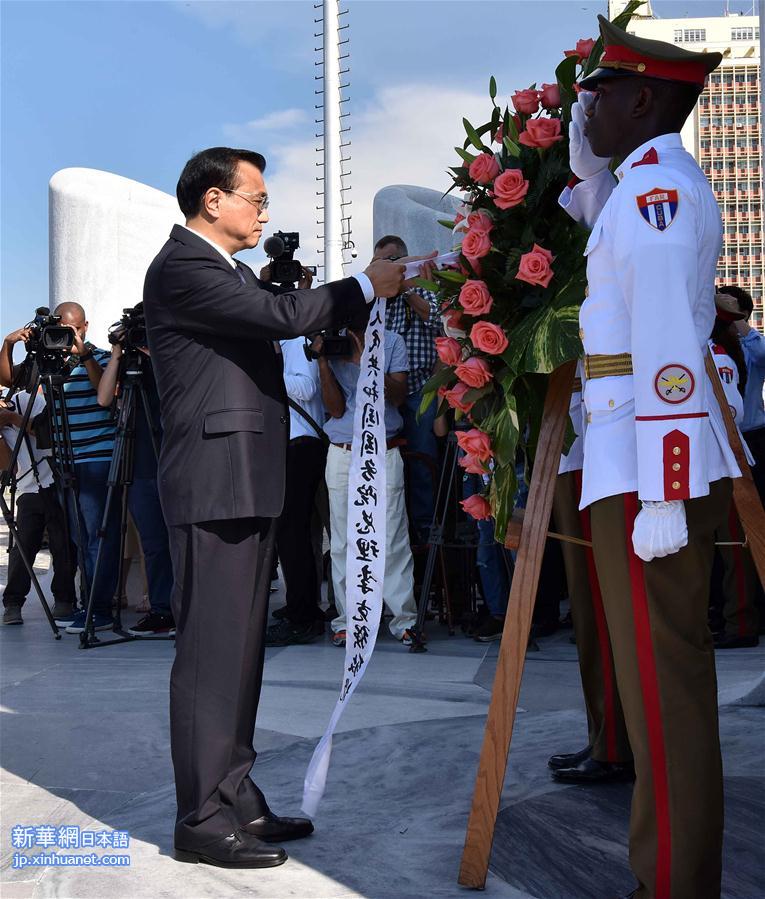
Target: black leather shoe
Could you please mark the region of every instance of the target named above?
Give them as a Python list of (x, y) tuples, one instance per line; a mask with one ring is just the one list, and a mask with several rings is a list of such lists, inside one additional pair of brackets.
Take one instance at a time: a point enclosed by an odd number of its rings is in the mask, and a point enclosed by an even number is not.
[(593, 747), (589, 745), (582, 750), (574, 753), (553, 755), (548, 761), (548, 767), (552, 769), (558, 769), (574, 767), (583, 761), (589, 758)]
[(758, 635), (742, 636), (722, 633), (714, 637), (714, 645), (716, 649), (752, 648), (759, 645), (759, 639)]
[(261, 817), (241, 827), (241, 830), (267, 843), (282, 842), (304, 838), (313, 833), (314, 829), (313, 823), (308, 819), (302, 818), (279, 817), (269, 812)]
[(553, 770), (552, 775), (555, 780), (560, 782), (582, 784), (592, 784), (633, 781), (635, 777), (633, 764), (616, 764), (597, 761), (591, 758), (587, 758), (575, 766)]
[(281, 847), (269, 846), (252, 836), (240, 830), (198, 849), (186, 849), (176, 846), (174, 852), (175, 859), (180, 862), (193, 863), (203, 863), (226, 868), (262, 868), (279, 866), (287, 860), (287, 854)]

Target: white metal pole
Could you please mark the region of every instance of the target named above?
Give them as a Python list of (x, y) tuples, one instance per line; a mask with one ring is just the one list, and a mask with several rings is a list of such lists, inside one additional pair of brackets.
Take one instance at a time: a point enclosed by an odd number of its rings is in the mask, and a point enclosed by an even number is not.
[(342, 198), (340, 113), (339, 6), (339, 0), (323, 0), (323, 82), (324, 93), (323, 97), (324, 171), (324, 279), (327, 282), (343, 278)]

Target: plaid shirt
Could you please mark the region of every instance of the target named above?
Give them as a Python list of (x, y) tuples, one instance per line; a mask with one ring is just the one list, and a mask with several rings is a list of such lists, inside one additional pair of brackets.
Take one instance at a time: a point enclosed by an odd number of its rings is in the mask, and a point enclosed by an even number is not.
[(442, 334), (442, 325), (436, 294), (420, 288), (415, 288), (415, 292), (428, 301), (430, 308), (429, 318), (425, 321), (409, 306), (403, 293), (388, 301), (386, 312), (386, 328), (399, 334), (404, 338), (409, 357), (408, 390), (409, 396), (418, 392), (431, 376), (437, 356), (435, 348), (435, 338)]

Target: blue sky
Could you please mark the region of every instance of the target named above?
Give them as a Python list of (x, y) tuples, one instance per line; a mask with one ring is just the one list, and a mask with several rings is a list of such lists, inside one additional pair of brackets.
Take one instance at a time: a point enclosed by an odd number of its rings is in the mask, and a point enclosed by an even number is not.
[[(6, 0), (0, 5), (2, 66), (0, 173), (2, 187), (0, 269), (3, 333), (28, 320), (35, 306), (48, 303), (47, 183), (53, 172), (72, 165), (107, 170), (173, 193), (178, 173), (193, 150), (220, 144), (249, 145), (266, 153), (272, 205), (271, 228), (301, 229), (306, 261), (315, 261), (312, 198), (314, 130), (314, 3), (297, 0), (234, 2), (45, 2)], [(550, 80), (561, 50), (595, 33), (595, 17), (607, 4), (583, 0), (420, 2), (405, 0), (350, 0), (351, 100), (353, 149), (355, 232), (368, 242), (373, 191), (386, 184), (407, 182), (445, 189), (447, 155), (460, 135), (461, 115), (483, 109), (489, 74), (496, 74), (503, 95), (534, 81)], [(661, 16), (721, 14), (723, 0), (654, 0), (654, 10)], [(733, 0), (732, 11), (751, 7)], [(368, 256), (368, 247), (360, 245), (360, 260)]]

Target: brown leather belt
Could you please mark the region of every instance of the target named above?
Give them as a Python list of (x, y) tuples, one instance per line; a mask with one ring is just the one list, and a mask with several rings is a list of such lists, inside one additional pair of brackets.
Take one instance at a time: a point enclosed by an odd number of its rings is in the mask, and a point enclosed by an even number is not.
[(584, 361), (585, 379), (593, 379), (616, 376), (633, 375), (632, 360), (630, 352), (610, 355), (585, 355)]
[[(386, 441), (386, 450), (406, 445), (406, 439), (401, 436), (397, 436)], [(349, 443), (332, 443), (332, 445), (347, 451), (351, 451), (353, 445)]]

